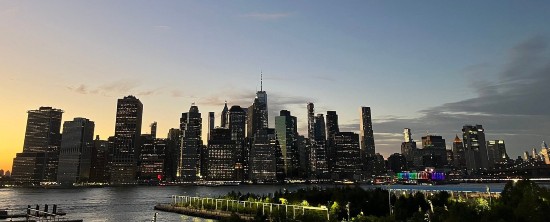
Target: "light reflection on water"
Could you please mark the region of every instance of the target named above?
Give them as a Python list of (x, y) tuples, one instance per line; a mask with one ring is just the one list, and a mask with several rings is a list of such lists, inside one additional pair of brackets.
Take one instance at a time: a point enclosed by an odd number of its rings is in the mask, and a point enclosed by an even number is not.
[[(53, 205), (57, 204), (59, 209), (67, 213), (68, 218), (94, 222), (113, 221), (151, 221), (156, 211), (152, 208), (158, 203), (169, 203), (172, 195), (183, 195), (215, 197), (226, 194), (232, 191), (246, 193), (266, 194), (285, 189), (292, 191), (301, 188), (318, 186), (325, 187), (331, 187), (335, 185), (244, 185), (240, 186), (229, 186), (215, 187), (193, 186), (180, 187), (176, 186), (156, 187), (137, 186), (133, 187), (78, 188), (68, 189), (41, 189), (19, 188), (0, 188), (0, 209), (8, 209), (15, 213), (23, 213), (26, 206), (39, 204), (42, 210), (45, 204)], [(494, 191), (501, 192), (504, 184), (460, 184), (456, 185), (422, 186), (418, 185), (392, 185), (389, 189), (414, 189), (437, 190), (476, 191), (484, 192), (487, 185)], [(158, 212), (157, 221), (213, 221), (172, 213)], [(364, 188), (373, 188), (377, 187), (386, 188), (386, 186), (378, 186), (360, 185)]]

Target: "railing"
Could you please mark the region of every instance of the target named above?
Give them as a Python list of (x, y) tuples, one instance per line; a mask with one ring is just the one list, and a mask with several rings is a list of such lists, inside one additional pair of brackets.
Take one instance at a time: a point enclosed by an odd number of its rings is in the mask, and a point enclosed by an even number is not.
[(284, 216), (288, 218), (290, 215), (294, 220), (298, 216), (304, 216), (308, 212), (312, 212), (315, 214), (321, 213), (326, 215), (327, 221), (330, 219), (329, 210), (326, 206), (317, 207), (297, 205), (293, 205), (261, 202), (253, 201), (245, 201), (225, 199), (221, 199), (201, 197), (183, 196), (172, 195), (172, 205), (182, 207), (190, 207), (200, 209), (205, 209), (217, 211), (235, 212), (238, 213), (247, 214), (252, 217), (254, 213), (260, 212), (264, 216), (268, 216), (276, 213), (280, 213), (284, 212)]

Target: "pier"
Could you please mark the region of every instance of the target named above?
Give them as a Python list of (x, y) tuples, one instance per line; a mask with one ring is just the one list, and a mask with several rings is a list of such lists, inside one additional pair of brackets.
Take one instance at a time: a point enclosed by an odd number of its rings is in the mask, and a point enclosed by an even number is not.
[(51, 213), (48, 210), (48, 204), (44, 205), (44, 210), (40, 210), (40, 206), (38, 204), (34, 209), (29, 204), (26, 209), (26, 213), (14, 214), (8, 214), (8, 210), (0, 210), (0, 219), (10, 219), (11, 222), (15, 218), (25, 218), (21, 220), (14, 220), (17, 221), (33, 222), (52, 221), (77, 222), (81, 222), (84, 220), (70, 220), (65, 217), (66, 213), (57, 211), (57, 205), (53, 205)]
[(329, 220), (329, 211), (326, 206), (318, 207), (295, 205), (281, 204), (250, 201), (246, 201), (200, 197), (184, 196), (179, 196), (173, 195), (171, 204), (159, 204), (155, 206), (155, 210), (178, 213), (186, 215), (212, 219), (222, 219), (237, 215), (241, 219), (247, 221), (253, 221), (255, 216), (271, 217), (273, 216), (296, 219), (306, 216), (317, 216)]
[[(317, 221), (330, 221), (330, 210), (325, 206), (308, 206), (262, 202), (261, 200), (255, 201), (245, 201), (228, 198), (229, 199), (222, 199), (192, 196), (184, 196), (172, 195), (172, 199), (171, 203), (159, 204), (154, 207), (155, 210), (177, 213), (191, 216), (219, 220), (237, 216), (241, 219), (247, 221), (251, 221), (258, 217), (269, 218), (289, 219), (301, 221), (311, 221), (313, 217)], [(480, 192), (447, 190), (426, 190), (404, 189), (388, 189), (388, 199), (391, 195), (398, 197), (413, 195), (415, 193), (423, 193), (427, 199), (440, 192), (448, 192), (451, 200), (458, 201), (464, 201), (464, 200), (481, 198), (489, 200), (500, 198), (500, 192)], [(392, 209), (391, 204), (388, 208)]]

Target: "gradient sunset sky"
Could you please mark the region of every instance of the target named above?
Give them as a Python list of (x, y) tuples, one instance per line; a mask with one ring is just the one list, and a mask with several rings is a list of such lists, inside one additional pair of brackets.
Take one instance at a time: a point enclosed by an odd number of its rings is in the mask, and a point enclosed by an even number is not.
[(359, 106), (372, 107), (376, 147), (385, 157), (394, 152), (399, 152), (403, 128), (411, 128), (417, 141), (427, 132), (446, 137), (448, 145), (465, 124), (483, 124), (489, 139), (505, 139), (509, 155), (514, 158), (525, 150), (538, 149), (543, 140), (550, 140), (550, 57), (548, 47), (550, 40), (550, 2), (541, 1), (138, 1), (0, 1), (0, 169), (10, 170), (15, 153), (22, 151), (27, 115), (26, 111), (49, 105), (64, 110), (63, 121), (79, 117), (89, 118), (96, 123), (96, 134), (104, 139), (114, 134), (116, 99), (132, 94), (144, 103), (143, 133), (149, 132), (148, 124), (158, 121), (160, 137), (165, 137), (169, 128), (179, 128), (179, 118), (194, 101), (202, 113), (205, 126), (207, 112), (215, 111), (219, 126), (219, 114), (226, 99), (230, 105), (249, 107), (259, 86), (260, 70), (264, 75), (264, 89), (268, 94), (271, 126), (274, 116), (282, 109), (289, 109), (299, 120), (300, 132), (306, 132), (306, 102), (314, 102), (319, 114), (333, 109), (338, 112), (341, 131), (358, 131)]

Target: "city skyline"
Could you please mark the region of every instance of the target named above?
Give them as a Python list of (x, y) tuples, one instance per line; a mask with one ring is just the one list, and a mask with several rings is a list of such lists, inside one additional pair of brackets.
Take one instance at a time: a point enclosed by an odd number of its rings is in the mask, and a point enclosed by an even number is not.
[(0, 169), (9, 170), (16, 152), (22, 152), (27, 111), (43, 106), (49, 106), (64, 110), (63, 122), (80, 116), (96, 123), (96, 134), (105, 139), (114, 134), (116, 99), (132, 94), (137, 96), (144, 104), (142, 133), (147, 133), (149, 123), (158, 122), (158, 137), (166, 137), (169, 128), (178, 128), (180, 115), (195, 101), (204, 114), (214, 111), (217, 121), (225, 99), (231, 105), (249, 107), (260, 84), (259, 72), (264, 74), (264, 90), (269, 92), (269, 126), (274, 127), (274, 118), (280, 110), (289, 110), (298, 120), (298, 131), (305, 136), (307, 131), (307, 102), (314, 102), (317, 114), (332, 110), (338, 112), (341, 131), (359, 132), (358, 106), (371, 106), (376, 149), (386, 157), (400, 150), (403, 128), (412, 128), (415, 142), (428, 131), (451, 141), (465, 124), (479, 124), (485, 127), (487, 140), (504, 140), (511, 159), (549, 139), (546, 128), (550, 122), (545, 94), (550, 83), (548, 47), (550, 28), (545, 24), (549, 19), (549, 3), (436, 3), (428, 4), (367, 2), (334, 4), (323, 2), (313, 5), (305, 3), (220, 3), (216, 6), (195, 2), (156, 4), (151, 3), (137, 4), (114, 3), (122, 7), (79, 2), (53, 3), (1, 2), (0, 28), (5, 34), (0, 37), (0, 99), (6, 105), (0, 115)]

